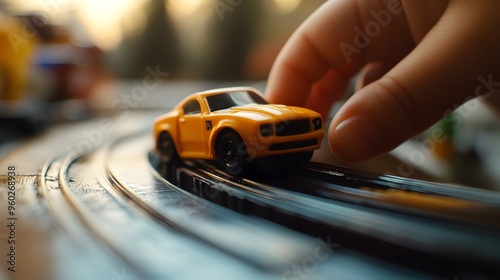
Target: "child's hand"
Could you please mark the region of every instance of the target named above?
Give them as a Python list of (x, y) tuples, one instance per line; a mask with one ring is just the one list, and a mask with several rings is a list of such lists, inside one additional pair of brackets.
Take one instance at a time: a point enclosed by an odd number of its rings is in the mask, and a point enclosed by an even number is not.
[(360, 84), (362, 88), (350, 98), (332, 120), (328, 136), (331, 149), (341, 160), (352, 161), (364, 160), (391, 150), (402, 142), (427, 128), (468, 99), (500, 89), (500, 0), (471, 0), (396, 0), (376, 1), (330, 0), (305, 21), (288, 41), (275, 62), (269, 78), (266, 93), (271, 102), (308, 107), (318, 111), (326, 118), (333, 102), (341, 99), (350, 78), (361, 70), (363, 75)]

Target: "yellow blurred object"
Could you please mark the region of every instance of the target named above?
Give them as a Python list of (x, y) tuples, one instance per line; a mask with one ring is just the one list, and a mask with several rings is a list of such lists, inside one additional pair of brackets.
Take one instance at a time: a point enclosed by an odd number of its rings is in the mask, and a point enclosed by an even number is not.
[(35, 49), (38, 44), (38, 38), (32, 29), (28, 26), (24, 24), (18, 18), (5, 16), (7, 17), (0, 17), (0, 100), (7, 101), (12, 101), (21, 100), (26, 86), (30, 62)]

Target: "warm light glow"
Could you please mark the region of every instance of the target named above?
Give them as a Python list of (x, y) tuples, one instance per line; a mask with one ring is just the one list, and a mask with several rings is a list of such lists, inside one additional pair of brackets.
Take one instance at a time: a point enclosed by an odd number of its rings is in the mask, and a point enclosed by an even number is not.
[(48, 17), (53, 23), (66, 25), (70, 31), (78, 33), (84, 32), (86, 35), (78, 34), (73, 34), (78, 38), (87, 37), (97, 46), (104, 49), (108, 49), (116, 47), (120, 42), (124, 35), (132, 35), (137, 34), (143, 31), (146, 23), (146, 17), (142, 8), (146, 0), (77, 0), (51, 1), (29, 0), (18, 0), (14, 2), (14, 9), (19, 12), (38, 12)]
[(140, 9), (139, 10), (135, 10), (134, 12), (127, 15), (123, 18), (121, 22), (123, 29), (124, 34), (128, 36), (133, 36), (141, 34), (145, 29), (147, 25), (147, 15), (145, 11), (146, 10)]
[(277, 12), (280, 13), (288, 13), (293, 11), (300, 5), (301, 1), (302, 0), (274, 0), (275, 7)]
[(171, 16), (177, 19), (180, 19), (185, 18), (190, 16), (195, 12), (204, 4), (208, 1), (206, 0), (166, 0), (167, 6), (167, 8)]
[[(120, 42), (123, 36), (122, 29), (122, 22), (127, 21), (130, 23), (137, 19), (136, 24), (141, 25), (145, 25), (145, 20), (144, 16), (140, 17), (141, 13), (138, 13), (139, 17), (134, 16), (133, 10), (139, 8), (143, 1), (131, 0), (108, 0), (104, 1), (98, 0), (75, 0), (78, 13), (78, 15), (92, 40), (96, 45), (104, 49), (108, 49), (116, 47)], [(128, 30), (141, 29), (141, 26), (134, 27), (128, 26)]]

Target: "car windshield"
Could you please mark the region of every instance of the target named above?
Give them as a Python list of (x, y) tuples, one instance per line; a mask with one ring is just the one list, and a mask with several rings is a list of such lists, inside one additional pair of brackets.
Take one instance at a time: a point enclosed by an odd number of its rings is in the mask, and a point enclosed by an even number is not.
[(209, 96), (206, 98), (211, 112), (222, 110), (237, 106), (241, 106), (255, 104), (267, 104), (267, 102), (259, 95), (254, 92), (250, 91), (237, 91), (235, 92), (222, 93), (215, 95)]

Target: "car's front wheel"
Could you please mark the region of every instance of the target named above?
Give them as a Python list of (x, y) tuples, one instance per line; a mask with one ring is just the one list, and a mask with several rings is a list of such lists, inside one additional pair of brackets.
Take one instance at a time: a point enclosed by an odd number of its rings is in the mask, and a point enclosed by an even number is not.
[(219, 163), (226, 173), (233, 176), (239, 176), (243, 175), (248, 164), (248, 153), (245, 145), (242, 139), (236, 132), (232, 131), (224, 132), (217, 143), (217, 150), (216, 150)]
[(160, 158), (163, 163), (171, 163), (175, 161), (180, 160), (179, 159), (175, 146), (174, 142), (171, 136), (168, 132), (163, 132), (159, 135), (157, 146), (158, 144), (158, 149)]

